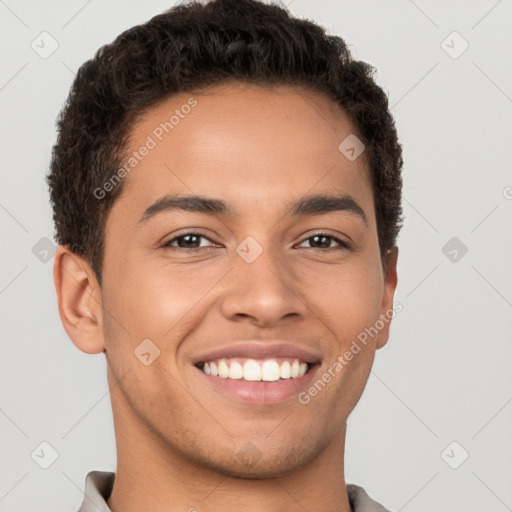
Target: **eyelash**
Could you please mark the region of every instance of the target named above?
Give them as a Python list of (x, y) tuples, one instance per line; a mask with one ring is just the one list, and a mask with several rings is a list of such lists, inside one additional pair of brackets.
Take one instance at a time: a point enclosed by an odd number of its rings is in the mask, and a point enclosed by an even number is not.
[[(190, 231), (182, 234), (170, 240), (163, 245), (162, 248), (168, 250), (174, 250), (190, 252), (195, 252), (204, 249), (211, 249), (211, 247), (201, 247), (191, 248), (175, 247), (171, 246), (172, 243), (180, 239), (190, 235), (194, 235), (208, 240), (213, 243), (211, 239), (201, 233), (193, 231)], [(315, 237), (320, 236), (333, 240), (339, 244), (339, 247), (331, 247), (324, 249), (311, 247), (310, 249), (317, 252), (329, 252), (333, 250), (345, 250), (350, 249), (350, 245), (340, 238), (321, 232), (317, 232), (305, 238), (302, 243)]]

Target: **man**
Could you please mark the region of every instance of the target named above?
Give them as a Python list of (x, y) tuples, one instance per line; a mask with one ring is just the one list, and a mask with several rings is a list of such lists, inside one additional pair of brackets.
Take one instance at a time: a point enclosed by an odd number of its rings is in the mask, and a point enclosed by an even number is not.
[(116, 473), (93, 471), (86, 478), (86, 494), (80, 511), (280, 511), (364, 512), (386, 511), (359, 486), (344, 483), (345, 423), (364, 390), (376, 351), (388, 341), (396, 285), (397, 237), (401, 224), (401, 150), (384, 93), (374, 82), (370, 65), (353, 60), (342, 38), (327, 36), (321, 26), (291, 17), (283, 8), (250, 0), (217, 0), (180, 5), (122, 34), (81, 67), (59, 121), (59, 133), (48, 178), (59, 247), (55, 257), (54, 276), (61, 319), (72, 342), (85, 353), (105, 353), (115, 429), (118, 462)]

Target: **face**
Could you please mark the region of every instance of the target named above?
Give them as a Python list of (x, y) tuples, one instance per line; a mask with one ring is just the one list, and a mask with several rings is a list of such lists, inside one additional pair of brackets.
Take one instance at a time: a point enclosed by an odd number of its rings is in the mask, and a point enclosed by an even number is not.
[[(102, 326), (110, 379), (120, 381), (112, 397), (114, 412), (126, 422), (144, 426), (168, 451), (215, 470), (232, 475), (258, 477), (283, 475), (313, 460), (340, 437), (347, 418), (361, 396), (377, 349), (387, 342), (389, 318), (396, 281), (394, 261), (384, 275), (380, 257), (374, 203), (365, 154), (351, 160), (337, 148), (344, 139), (358, 133), (341, 108), (319, 94), (282, 87), (267, 90), (254, 86), (235, 84), (213, 87), (199, 94), (177, 94), (147, 112), (134, 128), (128, 153), (138, 153), (126, 179), (126, 187), (112, 209), (107, 222), (102, 291)], [(374, 336), (363, 335), (375, 324), (383, 325)], [(192, 196), (216, 201), (212, 202), (175, 199)], [(328, 196), (331, 201), (311, 200), (312, 196)]]

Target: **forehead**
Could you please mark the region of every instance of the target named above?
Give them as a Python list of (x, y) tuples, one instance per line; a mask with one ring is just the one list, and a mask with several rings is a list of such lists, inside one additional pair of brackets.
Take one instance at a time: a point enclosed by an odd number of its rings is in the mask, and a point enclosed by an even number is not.
[(361, 137), (347, 115), (336, 103), (322, 95), (308, 90), (282, 86), (269, 89), (249, 84), (234, 83), (210, 87), (199, 92), (174, 94), (143, 114), (133, 127), (125, 157), (125, 164), (131, 158), (132, 167), (127, 166), (125, 189), (118, 202), (120, 207), (129, 205), (131, 210), (143, 211), (148, 204), (168, 193), (199, 194), (225, 198), (240, 205), (281, 205), (283, 197), (301, 196), (307, 193), (327, 193), (335, 191), (358, 196), (362, 203), (371, 197), (365, 153), (351, 162), (339, 149), (340, 144), (349, 137)]

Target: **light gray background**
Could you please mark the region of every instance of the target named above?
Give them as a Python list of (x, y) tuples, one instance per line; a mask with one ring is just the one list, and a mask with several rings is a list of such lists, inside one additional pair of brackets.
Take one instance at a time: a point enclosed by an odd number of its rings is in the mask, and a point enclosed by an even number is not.
[[(454, 1), (338, 1), (286, 0), (294, 14), (315, 20), (346, 39), (356, 56), (378, 67), (377, 79), (389, 95), (405, 157), (404, 180), (405, 226), (400, 237), (399, 282), (396, 297), (404, 306), (393, 322), (389, 344), (379, 352), (365, 393), (349, 421), (346, 458), (346, 481), (363, 485), (371, 495), (393, 511), (512, 511), (512, 269), (511, 260), (512, 180), (511, 163), (512, 109), (512, 0)], [(0, 80), (2, 181), (0, 205), (2, 232), (2, 262), (0, 276), (1, 325), (1, 458), (0, 511), (75, 511), (82, 500), (85, 474), (92, 469), (115, 470), (115, 447), (104, 356), (82, 354), (68, 339), (58, 317), (51, 271), (53, 260), (42, 263), (31, 250), (44, 237), (52, 238), (53, 228), (44, 177), (55, 138), (55, 121), (79, 66), (101, 46), (132, 25), (141, 23), (174, 4), (170, 1), (56, 1), (0, 0), (1, 68)], [(43, 30), (49, 32), (60, 47), (45, 60), (30, 47)], [(30, 456), (44, 440), (58, 452), (58, 459), (45, 471)], [(454, 236), (467, 246), (468, 252), (454, 263), (441, 249)], [(457, 59), (453, 58), (464, 42), (451, 34), (456, 30), (470, 45)], [(465, 449), (470, 456), (457, 470), (450, 467), (461, 462)]]

